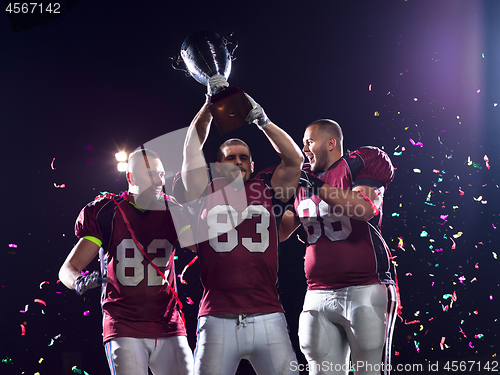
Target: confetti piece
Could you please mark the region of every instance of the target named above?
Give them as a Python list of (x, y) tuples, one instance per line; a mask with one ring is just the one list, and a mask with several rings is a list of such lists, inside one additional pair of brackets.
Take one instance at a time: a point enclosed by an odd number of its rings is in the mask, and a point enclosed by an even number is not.
[(473, 348), (471, 349), (475, 348), (472, 344), (472, 342), (469, 342), (469, 347)]
[(379, 115), (380, 117), (380, 113), (377, 111), (375, 111), (374, 114), (374, 116), (378, 117)]
[(183, 284), (187, 284), (187, 282), (183, 279), (184, 275), (187, 270), (198, 258), (197, 254), (184, 268), (181, 274), (179, 275), (180, 281)]
[(44, 359), (45, 358), (40, 358), (38, 362), (38, 363), (42, 363)]
[(9, 244), (8, 246), (11, 248), (16, 248), (19, 246), (16, 244)]
[(50, 283), (48, 281), (44, 281), (40, 283), (39, 288), (42, 289), (43, 285), (48, 284)]
[(420, 323), (420, 320), (416, 320), (408, 322), (407, 322), (406, 318), (404, 322), (406, 326), (407, 325), (408, 325)]
[(444, 347), (446, 338), (444, 337), (441, 338), (440, 346), (441, 350), (444, 350)]
[(187, 297), (187, 302), (189, 305), (193, 305), (194, 303), (194, 301), (190, 298), (192, 297)]
[(55, 170), (54, 164), (55, 158), (56, 157), (54, 157), (51, 163), (51, 169), (54, 170)]
[(82, 370), (77, 368), (77, 366), (73, 366), (72, 369), (72, 371), (78, 374), (89, 375), (86, 371)]
[(419, 345), (421, 344), (419, 342), (415, 341), (414, 342), (417, 353), (418, 352), (420, 351)]
[(421, 170), (417, 168), (415, 168), (414, 167), (413, 172), (417, 173), (421, 173)]
[(297, 234), (297, 238), (301, 243), (305, 244), (305, 241), (304, 241), (300, 238), (299, 234)]
[(87, 309), (83, 314), (84, 316), (88, 316), (90, 313), (89, 309), (88, 311)]
[(404, 275), (406, 276), (413, 276), (412, 273), (409, 272)]
[(21, 336), (24, 336), (26, 333), (25, 325), (23, 324), (20, 325), (21, 329)]
[(404, 246), (403, 237), (398, 237), (399, 243), (398, 242), (397, 248), (402, 250), (405, 251)]
[(458, 238), (462, 236), (463, 234), (463, 232), (459, 232), (455, 234), (454, 233), (453, 238)]
[(29, 305), (27, 303), (25, 306), (25, 310), (20, 310), (21, 313), (26, 313), (28, 310)]
[(474, 338), (480, 339), (485, 336), (482, 334), (478, 334), (474, 336), (476, 337)]
[(39, 303), (45, 306), (46, 306), (46, 302), (40, 299), (34, 299), (34, 302)]
[(423, 144), (420, 142), (415, 143), (415, 141), (411, 138), (409, 138), (409, 140), (412, 144), (413, 145), (423, 147)]
[(424, 231), (422, 231), (420, 235), (420, 237), (428, 237), (428, 232)]
[(488, 156), (486, 155), (484, 155), (484, 158), (483, 158), (486, 164), (487, 169), (490, 169), (489, 160)]
[(453, 243), (451, 248), (452, 250), (456, 249), (456, 244), (454, 240), (452, 239), (454, 238), (450, 238), (450, 239), (452, 242)]
[(58, 185), (55, 183), (54, 182), (54, 187), (59, 188), (65, 188), (65, 184)]
[(492, 252), (494, 259), (497, 259), (497, 254), (494, 252)]
[(372, 85), (370, 84), (368, 88), (369, 91), (373, 90), (372, 89)]

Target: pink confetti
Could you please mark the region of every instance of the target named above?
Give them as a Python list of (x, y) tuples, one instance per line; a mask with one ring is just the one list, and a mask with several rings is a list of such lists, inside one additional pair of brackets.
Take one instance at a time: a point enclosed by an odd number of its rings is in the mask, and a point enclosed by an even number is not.
[(83, 315), (86, 316), (90, 314), (90, 311), (88, 310), (84, 312)]
[(492, 226), (494, 230), (495, 229), (496, 231), (497, 227), (495, 227), (495, 226), (492, 222)]
[(19, 325), (21, 326), (21, 335), (25, 335), (26, 334), (26, 330), (24, 324)]
[(56, 157), (54, 157), (51, 163), (51, 169), (54, 170), (55, 170), (54, 164), (55, 158)]
[(28, 311), (29, 305), (27, 304), (26, 303), (25, 308), (24, 310), (20, 310), (20, 313), (26, 313)]
[(462, 334), (466, 339), (467, 337), (462, 328), (463, 327), (459, 327), (460, 331), (461, 334), (462, 332)]
[(305, 240), (304, 242), (300, 237), (299, 234), (297, 234), (297, 238), (300, 242), (305, 244)]
[(16, 244), (9, 244), (8, 246), (12, 248), (16, 248), (19, 246)]
[(193, 300), (189, 297), (187, 297), (187, 303), (191, 305), (195, 304), (194, 303)]
[(440, 219), (444, 220), (443, 224), (442, 222), (441, 225), (444, 225), (447, 221), (447, 219), (449, 215), (440, 215)]
[(404, 325), (417, 324), (415, 323), (420, 323), (420, 320), (416, 320), (408, 322), (407, 322), (406, 318), (404, 322), (406, 324)]
[(476, 277), (472, 278), (474, 279), (471, 279), (470, 283), (473, 283), (471, 282), (477, 281)]
[(412, 276), (412, 273), (409, 272), (404, 275), (406, 276)]
[(450, 239), (453, 243), (451, 249), (453, 249), (451, 250), (456, 249), (456, 244), (454, 240), (452, 240), (454, 239), (450, 237)]
[(440, 346), (441, 350), (444, 350), (444, 345), (446, 338), (444, 337), (441, 338)]
[(372, 89), (372, 85), (370, 84), (368, 88), (369, 91), (373, 90)]
[(45, 306), (46, 306), (46, 302), (40, 299), (34, 299), (34, 302), (39, 303)]
[(423, 147), (423, 146), (422, 142), (419, 142), (415, 143), (411, 137), (409, 140), (412, 144), (413, 145)]
[(42, 289), (43, 285), (48, 284), (50, 283), (48, 281), (44, 281), (40, 283), (39, 288)]
[(484, 160), (486, 164), (487, 169), (490, 169), (489, 161), (489, 157), (488, 159), (487, 155), (484, 155)]
[(55, 183), (54, 182), (54, 187), (59, 188), (65, 188), (65, 184), (58, 185)]
[(475, 266), (476, 269), (479, 269), (478, 263), (476, 263)]
[(472, 348), (474, 348), (474, 345), (473, 347), (472, 342), (469, 342), (469, 346)]

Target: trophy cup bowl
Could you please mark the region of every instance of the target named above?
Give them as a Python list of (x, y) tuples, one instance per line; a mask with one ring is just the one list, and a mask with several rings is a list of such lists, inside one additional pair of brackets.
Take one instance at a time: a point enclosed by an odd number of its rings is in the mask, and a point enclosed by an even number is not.
[[(181, 47), (180, 57), (181, 57), (186, 69), (180, 69), (185, 71), (201, 84), (208, 86), (208, 80), (214, 75), (219, 74), (223, 76), (227, 79), (230, 73), (233, 59), (232, 54), (236, 46), (230, 52), (227, 45), (236, 43), (227, 37), (223, 38), (213, 31), (204, 30), (192, 34), (185, 39)], [(220, 90), (210, 97), (210, 101), (209, 108), (219, 132), (223, 134), (245, 124), (245, 119), (252, 107), (245, 95), (237, 86), (232, 86)], [(176, 64), (180, 65), (180, 58), (178, 58)]]

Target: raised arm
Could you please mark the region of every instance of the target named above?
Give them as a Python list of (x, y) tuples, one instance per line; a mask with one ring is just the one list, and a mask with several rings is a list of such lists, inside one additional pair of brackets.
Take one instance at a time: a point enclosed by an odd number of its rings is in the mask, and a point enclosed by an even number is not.
[(304, 158), (300, 149), (290, 136), (286, 132), (270, 121), (264, 112), (261, 106), (255, 102), (252, 98), (247, 96), (253, 107), (247, 118), (247, 121), (256, 123), (263, 131), (282, 160), (282, 161), (273, 174), (271, 180), (271, 184), (278, 198), (285, 202), (294, 196), (301, 174), (301, 169)]
[(212, 119), (212, 116), (208, 108), (208, 102), (205, 103), (192, 121), (188, 129), (184, 145), (183, 153), (182, 174), (182, 179), (185, 191), (185, 197), (188, 202), (198, 199), (202, 194), (208, 183), (208, 179), (206, 163), (202, 150), (204, 144), (208, 136)]

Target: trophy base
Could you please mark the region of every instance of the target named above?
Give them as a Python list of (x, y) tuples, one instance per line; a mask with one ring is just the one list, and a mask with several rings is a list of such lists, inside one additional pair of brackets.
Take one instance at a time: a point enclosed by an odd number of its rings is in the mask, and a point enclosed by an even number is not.
[(221, 135), (226, 133), (239, 127), (246, 124), (246, 118), (252, 107), (245, 95), (238, 87), (234, 86), (227, 88), (212, 96), (210, 99), (209, 109), (213, 117), (215, 123)]

